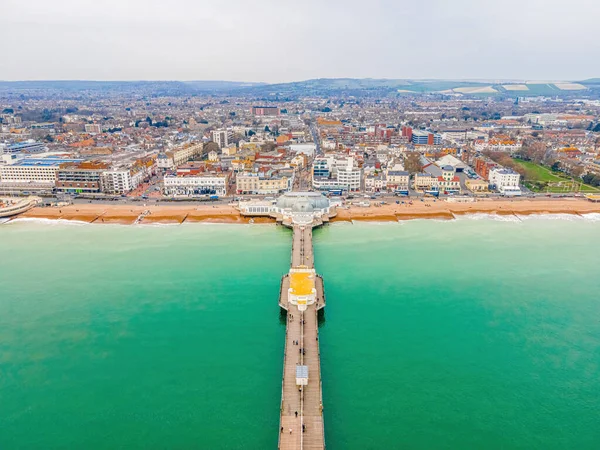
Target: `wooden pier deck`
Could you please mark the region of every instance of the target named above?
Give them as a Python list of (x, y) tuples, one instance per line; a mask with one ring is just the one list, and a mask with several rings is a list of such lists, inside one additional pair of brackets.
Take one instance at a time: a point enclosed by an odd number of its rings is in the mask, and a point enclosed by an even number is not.
[[(300, 312), (295, 305), (288, 305), (287, 296), (289, 277), (285, 275), (282, 279), (279, 303), (280, 307), (287, 312), (287, 319), (280, 419), (279, 450), (309, 450), (325, 448), (320, 360), (318, 333), (318, 310), (325, 306), (323, 281), (321, 277), (316, 277), (317, 303), (308, 306), (306, 311)], [(294, 226), (291, 264), (292, 268), (303, 264), (313, 269), (314, 259), (312, 241), (312, 226), (303, 227)], [(296, 365), (308, 365), (309, 375), (308, 384), (300, 389), (296, 384)]]

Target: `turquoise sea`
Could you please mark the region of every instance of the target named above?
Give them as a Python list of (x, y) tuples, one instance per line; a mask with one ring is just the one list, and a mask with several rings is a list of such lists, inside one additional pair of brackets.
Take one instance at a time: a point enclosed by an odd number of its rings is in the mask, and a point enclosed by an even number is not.
[[(394, 223), (336, 224), (315, 231), (316, 269), (324, 276), (328, 305), (320, 331), (327, 448), (340, 449), (600, 449), (600, 220), (592, 216), (584, 218), (537, 218), (502, 220), (476, 216), (449, 222), (422, 220)], [(0, 449), (165, 449), (276, 449), (284, 332), (277, 305), (280, 277), (288, 268), (292, 232), (270, 225), (111, 226), (19, 221), (0, 225)]]

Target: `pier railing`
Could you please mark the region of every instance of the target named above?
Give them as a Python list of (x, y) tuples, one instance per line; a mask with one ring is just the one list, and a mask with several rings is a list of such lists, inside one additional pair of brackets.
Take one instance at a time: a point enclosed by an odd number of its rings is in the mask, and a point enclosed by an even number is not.
[[(285, 373), (287, 354), (287, 330), (286, 331), (284, 341), (284, 348), (283, 367), (283, 371), (281, 387), (281, 392), (280, 415), (280, 431), (283, 427), (283, 423), (282, 423), (284, 407), (284, 403), (285, 399), (284, 397), (285, 377)], [(278, 434), (278, 444), (277, 448), (280, 449), (282, 433), (281, 430)], [(282, 281), (280, 289), (280, 299), (283, 286), (283, 279), (286, 276), (282, 277)], [(290, 316), (286, 315), (286, 330), (288, 325), (287, 321), (288, 321)]]
[[(323, 448), (326, 449), (325, 439), (325, 435), (324, 430), (325, 430), (323, 406), (323, 387), (322, 383), (323, 375), (321, 370), (321, 366), (320, 361), (321, 361), (320, 352), (320, 342), (317, 347), (318, 349), (318, 357), (317, 362), (319, 377), (320, 402), (320, 411), (322, 424), (321, 431), (322, 429), (322, 434)], [(318, 336), (318, 310), (315, 309), (315, 318), (316, 336)]]

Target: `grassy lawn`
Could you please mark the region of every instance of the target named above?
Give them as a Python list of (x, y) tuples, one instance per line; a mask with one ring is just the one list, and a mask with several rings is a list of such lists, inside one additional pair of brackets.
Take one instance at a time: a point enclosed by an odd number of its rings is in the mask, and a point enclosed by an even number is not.
[(560, 173), (552, 172), (550, 169), (535, 163), (518, 159), (514, 159), (515, 162), (524, 168), (527, 172), (527, 179), (524, 184), (530, 189), (535, 192), (565, 193), (579, 190), (581, 192), (599, 192), (600, 189), (586, 184), (573, 183), (570, 178)]
[(552, 182), (557, 182), (562, 181), (569, 178), (567, 178), (554, 173), (549, 169), (535, 163), (518, 159), (514, 159), (514, 161), (527, 170), (528, 178), (533, 181)]

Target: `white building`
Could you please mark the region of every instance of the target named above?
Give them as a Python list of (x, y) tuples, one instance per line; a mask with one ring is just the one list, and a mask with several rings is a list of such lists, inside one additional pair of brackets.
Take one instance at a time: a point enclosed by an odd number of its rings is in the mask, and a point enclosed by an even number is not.
[(166, 174), (164, 178), (164, 194), (170, 196), (187, 196), (214, 195), (225, 196), (227, 193), (228, 178), (226, 174), (212, 174), (207, 174), (182, 175), (170, 174)]
[(345, 164), (341, 165), (336, 165), (337, 175), (337, 184), (344, 187), (349, 191), (355, 191), (360, 190), (361, 186), (361, 181), (362, 171), (355, 163), (354, 158), (350, 157), (346, 159)]
[(28, 190), (41, 189), (50, 190), (54, 188), (58, 172), (60, 165), (66, 163), (80, 162), (83, 160), (77, 159), (67, 159), (55, 157), (31, 158), (11, 158), (10, 155), (3, 155), (3, 160), (4, 164), (0, 165), (0, 182), (5, 187), (12, 187), (15, 189)]
[(201, 155), (203, 148), (203, 143), (188, 143), (168, 151), (159, 153), (157, 157), (157, 168), (167, 170), (176, 167)]
[(474, 146), (475, 150), (479, 152), (486, 150), (497, 152), (503, 152), (514, 153), (522, 148), (522, 143), (513, 139), (491, 139), (487, 141), (479, 140), (475, 141)]
[(499, 167), (495, 167), (490, 171), (489, 180), (490, 184), (494, 186), (498, 191), (506, 195), (520, 195), (520, 190), (519, 186), (520, 182), (520, 174), (509, 169)]
[(158, 169), (161, 169), (166, 170), (171, 169), (174, 167), (174, 163), (172, 157), (170, 157), (165, 153), (160, 153), (158, 154), (157, 159), (157, 165)]
[(174, 166), (178, 166), (199, 156), (202, 154), (203, 147), (203, 143), (190, 143), (177, 147), (171, 151), (167, 152), (167, 155), (172, 154), (171, 156), (173, 160)]
[(125, 194), (137, 188), (141, 183), (145, 174), (142, 170), (134, 170), (127, 168), (121, 168), (119, 169), (113, 169), (109, 171), (105, 171), (103, 174), (103, 188), (104, 192), (112, 194)]
[(297, 154), (298, 153), (302, 153), (308, 156), (309, 157), (313, 157), (316, 151), (316, 144), (312, 143), (303, 143), (299, 144), (293, 144), (289, 145), (289, 147), (290, 151)]
[(341, 158), (329, 157), (323, 157), (313, 160), (312, 183), (314, 189), (322, 190), (343, 189), (350, 191), (361, 190), (362, 171), (357, 165), (353, 157), (345, 157)]
[(331, 206), (329, 199), (321, 194), (316, 192), (288, 192), (279, 197), (273, 209), (275, 213), (279, 214), (283, 219), (284, 224), (288, 221), (295, 224), (306, 225), (313, 223), (314, 219), (319, 220), (324, 216), (330, 216), (335, 213), (335, 208)]
[(221, 149), (229, 146), (229, 144), (233, 138), (233, 133), (229, 130), (213, 130), (212, 133), (212, 141), (218, 144)]

